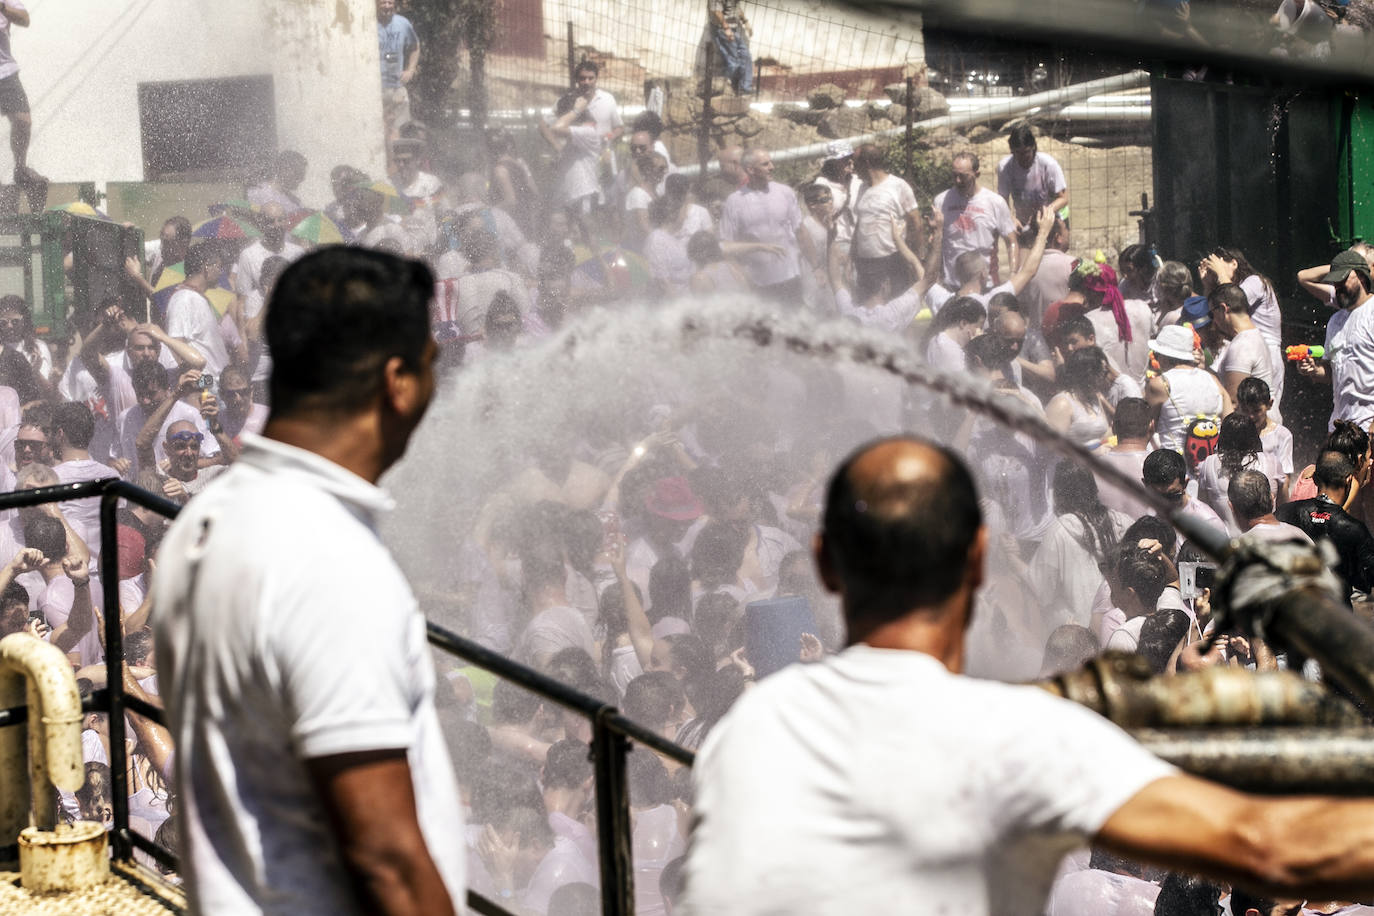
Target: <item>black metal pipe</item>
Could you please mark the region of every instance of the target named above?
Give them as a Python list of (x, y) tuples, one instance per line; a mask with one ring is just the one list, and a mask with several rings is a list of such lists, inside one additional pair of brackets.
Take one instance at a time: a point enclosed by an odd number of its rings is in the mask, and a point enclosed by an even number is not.
[(604, 716), (607, 726), (618, 733), (679, 763), (691, 767), (694, 763), (695, 753), (632, 721), (619, 712), (611, 711)]
[(174, 871), (179, 867), (179, 857), (173, 852), (158, 845), (151, 839), (134, 832), (130, 829), (125, 833), (128, 839), (134, 847), (147, 854), (160, 864)]
[(0, 493), (0, 511), (21, 508), (25, 508), (47, 503), (102, 496), (108, 482), (115, 478), (102, 479), (102, 480), (60, 484)]
[(116, 511), (119, 498), (113, 488), (105, 488), (101, 494), (100, 517), (100, 575), (103, 592), (103, 606), (105, 633), (105, 654), (109, 703), (109, 749), (114, 827), (111, 832), (112, 856), (117, 861), (128, 861), (133, 854), (129, 828), (127, 769), (124, 710), (122, 627), (118, 590), (118, 549)]
[(1374, 628), (1355, 616), (1351, 610), (1317, 588), (1298, 588), (1290, 591), (1269, 605), (1269, 618), (1262, 629), (1267, 639), (1320, 661), (1324, 678), (1334, 682), (1369, 708), (1374, 708)]
[(1246, 728), (1224, 729), (1134, 730), (1129, 733), (1148, 751), (1190, 773), (1243, 790), (1268, 794), (1317, 794), (1347, 796), (1374, 796), (1374, 729), (1284, 728), (1264, 729)]
[[(592, 748), (595, 777), (599, 856), (603, 916), (631, 916), (635, 911), (629, 792), (626, 764), (626, 755), (629, 749), (628, 738), (609, 725), (606, 715), (598, 715), (593, 722)], [(613, 708), (606, 707), (609, 716), (614, 714)]]
[(20, 725), (25, 724), (28, 720), (28, 711), (27, 706), (19, 706), (0, 710), (0, 728)]
[(121, 479), (113, 478), (104, 481), (106, 492), (111, 492), (120, 498), (156, 512), (169, 519), (175, 519), (181, 511), (181, 506), (160, 495), (153, 493)]
[(469, 890), (467, 894), (467, 905), (470, 910), (483, 916), (514, 916), (514, 914), (475, 891)]
[(428, 639), (431, 644), (451, 654), (455, 655), (539, 695), (594, 720), (608, 706), (604, 702), (573, 689), (559, 681), (461, 636), (433, 622), (427, 622)]
[(125, 695), (123, 701), (126, 711), (130, 713), (139, 715), (163, 727), (168, 727), (164, 710), (137, 697)]

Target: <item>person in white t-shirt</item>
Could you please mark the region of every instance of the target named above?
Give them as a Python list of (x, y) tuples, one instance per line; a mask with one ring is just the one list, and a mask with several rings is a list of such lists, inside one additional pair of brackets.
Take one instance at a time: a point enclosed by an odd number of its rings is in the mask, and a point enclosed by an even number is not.
[[(456, 913), (465, 910), (464, 812), (434, 705), (435, 675), (417, 601), (376, 530), (390, 502), (375, 482), (403, 453), (433, 394), (435, 348), (426, 307), (435, 283), (424, 264), (339, 245), (308, 255), (282, 274), (268, 310), (267, 339), (278, 360), (272, 378), (272, 416), (262, 437), (248, 437), (240, 460), (189, 503), (162, 541), (153, 592), (156, 665), (176, 747), (175, 776), (181, 853), (191, 904), (200, 913)], [(287, 374), (287, 368), (308, 363), (317, 371)]]
[(1005, 198), (1012, 209), (1017, 225), (1017, 230), (1023, 234), (1022, 244), (1029, 244), (1028, 232), (1034, 230), (1041, 208), (1049, 207), (1053, 218), (1062, 215), (1066, 220), (1069, 201), (1069, 193), (1063, 171), (1058, 162), (1049, 154), (1039, 152), (1034, 132), (1029, 124), (1021, 124), (1011, 130), (1008, 137), (1010, 153), (1001, 159), (997, 167), (998, 193)]
[[(1003, 270), (1010, 272), (1019, 261), (1019, 243), (1017, 239), (1015, 221), (1005, 200), (993, 191), (978, 185), (979, 158), (971, 152), (960, 152), (953, 159), (953, 186), (935, 197), (933, 208), (942, 229), (942, 243), (943, 283), (952, 286), (955, 281), (954, 260), (965, 251), (978, 251), (993, 265), (991, 275), (994, 283), (999, 282)], [(1007, 246), (1007, 260), (1004, 265), (997, 261), (999, 238)]]
[(1334, 288), (1334, 300), (1338, 310), (1328, 321), (1322, 360), (1304, 359), (1297, 363), (1297, 372), (1307, 378), (1332, 384), (1334, 407), (1327, 429), (1334, 429), (1335, 420), (1348, 420), (1366, 430), (1374, 419), (1374, 310), (1367, 307), (1374, 296), (1374, 281), (1369, 264), (1362, 252), (1353, 247), (1333, 257), (1329, 270), (1318, 282)]
[(170, 336), (184, 341), (194, 347), (205, 360), (204, 371), (217, 376), (229, 362), (230, 358), (220, 326), (220, 319), (204, 294), (216, 281), (223, 269), (221, 254), (215, 246), (204, 243), (191, 248), (186, 257), (185, 266), (186, 279), (171, 297), (167, 305), (166, 330)]
[(815, 551), (821, 581), (842, 598), (849, 648), (819, 663), (790, 666), (747, 691), (706, 737), (693, 769), (694, 818), (683, 914), (843, 914), (891, 911), (896, 900), (918, 904), (920, 911), (968, 914), (1041, 913), (1063, 853), (1091, 841), (1132, 858), (1298, 893), (1314, 884), (1338, 883), (1362, 894), (1374, 891), (1374, 860), (1348, 853), (1374, 840), (1374, 802), (1250, 796), (1182, 773), (1150, 755), (1113, 724), (1037, 689), (963, 677), (965, 641), (976, 594), (984, 581), (988, 540), (972, 479), (956, 455), (928, 443), (903, 437), (870, 444), (848, 458), (832, 479)]
[(1277, 541), (1296, 540), (1311, 544), (1311, 539), (1302, 529), (1279, 520), (1275, 515), (1274, 491), (1270, 479), (1258, 470), (1247, 469), (1240, 471), (1231, 477), (1227, 489), (1227, 497), (1231, 513), (1240, 532), (1247, 539)]
[(261, 275), (264, 263), (271, 257), (276, 256), (293, 261), (304, 255), (305, 249), (288, 235), (291, 225), (290, 217), (280, 203), (273, 202), (265, 205), (259, 215), (264, 237), (254, 240), (245, 247), (239, 256), (233, 270), (233, 290), (241, 297), (246, 297), (251, 293), (262, 289)]
[(586, 241), (591, 238), (587, 219), (600, 192), (599, 166), (603, 141), (592, 115), (588, 111), (585, 97), (564, 95), (555, 107), (555, 119), (552, 124), (540, 124), (540, 130), (545, 138), (559, 153), (551, 202), (565, 210)]
[[(110, 465), (128, 480), (137, 481), (141, 470), (139, 438), (146, 434), (145, 449), (150, 444), (154, 451), (155, 463), (160, 463), (167, 458), (163, 445), (168, 427), (177, 420), (186, 420), (197, 426), (197, 431), (203, 433), (201, 456), (209, 459), (219, 452), (215, 439), (210, 435), (198, 410), (182, 399), (188, 397), (199, 397), (199, 373), (191, 369), (177, 377), (174, 387), (166, 368), (156, 363), (146, 363), (135, 367), (131, 377), (135, 395), (135, 404), (120, 414), (116, 423), (115, 456)], [(149, 422), (156, 414), (162, 417), (158, 424), (150, 426)]]
[(911, 186), (901, 177), (889, 174), (886, 168), (886, 150), (874, 144), (863, 144), (855, 154), (855, 171), (863, 183), (854, 204), (855, 222), (850, 254), (856, 278), (856, 291), (859, 299), (866, 299), (885, 279), (892, 290), (904, 289), (910, 282), (907, 264), (893, 241), (892, 221), (900, 221), (909, 235), (908, 246), (913, 249), (921, 249), (924, 230), (917, 201)]
[(1283, 369), (1274, 365), (1271, 349), (1249, 314), (1247, 296), (1237, 284), (1224, 284), (1215, 288), (1208, 298), (1211, 316), (1216, 327), (1227, 342), (1214, 367), (1233, 403), (1237, 402), (1239, 385), (1247, 378), (1259, 378), (1273, 391), (1275, 374)]

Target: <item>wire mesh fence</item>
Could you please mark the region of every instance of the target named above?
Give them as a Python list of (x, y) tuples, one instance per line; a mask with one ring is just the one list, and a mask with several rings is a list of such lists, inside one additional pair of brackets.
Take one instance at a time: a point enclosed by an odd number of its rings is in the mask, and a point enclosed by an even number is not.
[[(708, 166), (717, 150), (729, 146), (768, 148), (780, 162), (778, 178), (798, 185), (816, 175), (822, 158), (818, 144), (873, 135), (899, 149), (893, 159), (925, 205), (949, 184), (953, 153), (967, 149), (980, 157), (983, 184), (996, 188), (996, 165), (1008, 153), (1007, 132), (1027, 120), (1040, 136), (1039, 148), (1059, 161), (1069, 185), (1074, 249), (1111, 255), (1140, 238), (1138, 211), (1152, 183), (1149, 88), (1145, 81), (1126, 91), (1037, 104), (1036, 99), (1102, 76), (1134, 70), (1137, 61), (1076, 50), (923, 30), (918, 17), (876, 17), (847, 6), (817, 2), (743, 2), (753, 74), (752, 92), (739, 92), (724, 75), (720, 55), (712, 46), (707, 4), (701, 0), (504, 0), (494, 6), (494, 33), (484, 60), (484, 78), (476, 87), (467, 69), (458, 78), (456, 99), (465, 111), (489, 111), (493, 121), (524, 127), (525, 148), (538, 175), (552, 166), (534, 126), (571, 84), (574, 65), (588, 59), (600, 67), (598, 85), (615, 96), (627, 126), (644, 109), (656, 112), (666, 127), (662, 138), (675, 165)], [(907, 121), (913, 122), (911, 153), (905, 153)], [(777, 155), (816, 146), (816, 155)], [(617, 157), (628, 158), (627, 140), (620, 140)]]

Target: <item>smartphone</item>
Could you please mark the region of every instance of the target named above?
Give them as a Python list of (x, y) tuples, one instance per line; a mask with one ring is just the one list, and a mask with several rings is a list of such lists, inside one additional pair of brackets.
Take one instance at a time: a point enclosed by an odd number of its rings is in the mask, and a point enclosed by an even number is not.
[(214, 376), (209, 373), (202, 373), (199, 378), (199, 387), (203, 390), (211, 390), (214, 386)]
[(1209, 563), (1185, 561), (1178, 564), (1181, 597), (1186, 600), (1193, 600), (1201, 597), (1203, 591), (1212, 587), (1215, 580), (1216, 566)]

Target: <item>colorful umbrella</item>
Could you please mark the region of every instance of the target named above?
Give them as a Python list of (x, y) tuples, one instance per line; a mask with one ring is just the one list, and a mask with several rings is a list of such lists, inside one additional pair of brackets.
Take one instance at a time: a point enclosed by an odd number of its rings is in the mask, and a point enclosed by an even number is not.
[(209, 239), (229, 239), (238, 240), (252, 238), (259, 238), (263, 235), (258, 229), (246, 220), (225, 213), (202, 222), (193, 228), (192, 236), (196, 238)]
[(349, 237), (343, 229), (321, 212), (314, 212), (307, 215), (297, 223), (291, 231), (292, 236), (315, 245), (344, 244)]
[(157, 283), (154, 287), (154, 294), (170, 289), (185, 281), (184, 262), (179, 262), (172, 265), (164, 265)]
[[(174, 292), (185, 281), (184, 262), (179, 262), (173, 265), (164, 266), (154, 288), (153, 300), (157, 315), (165, 314), (167, 304)], [(205, 295), (221, 318), (234, 299), (234, 293), (225, 286), (215, 286), (206, 291)]]
[(51, 206), (47, 210), (63, 212), (78, 216), (105, 221), (114, 222), (109, 216), (84, 201), (76, 201), (67, 204)]
[(599, 289), (619, 295), (627, 294), (632, 288), (647, 288), (653, 277), (644, 258), (637, 253), (618, 247), (594, 253), (582, 246), (575, 246), (574, 251), (578, 262), (573, 271), (572, 280), (575, 289)]
[(411, 200), (389, 183), (381, 180), (358, 184), (357, 188), (381, 194), (385, 200), (386, 212), (398, 215), (407, 215), (412, 212)]
[(244, 199), (233, 199), (209, 205), (208, 210), (209, 216), (214, 217), (228, 213), (232, 214), (236, 211), (241, 211), (241, 214), (251, 212), (255, 209), (250, 202)]

